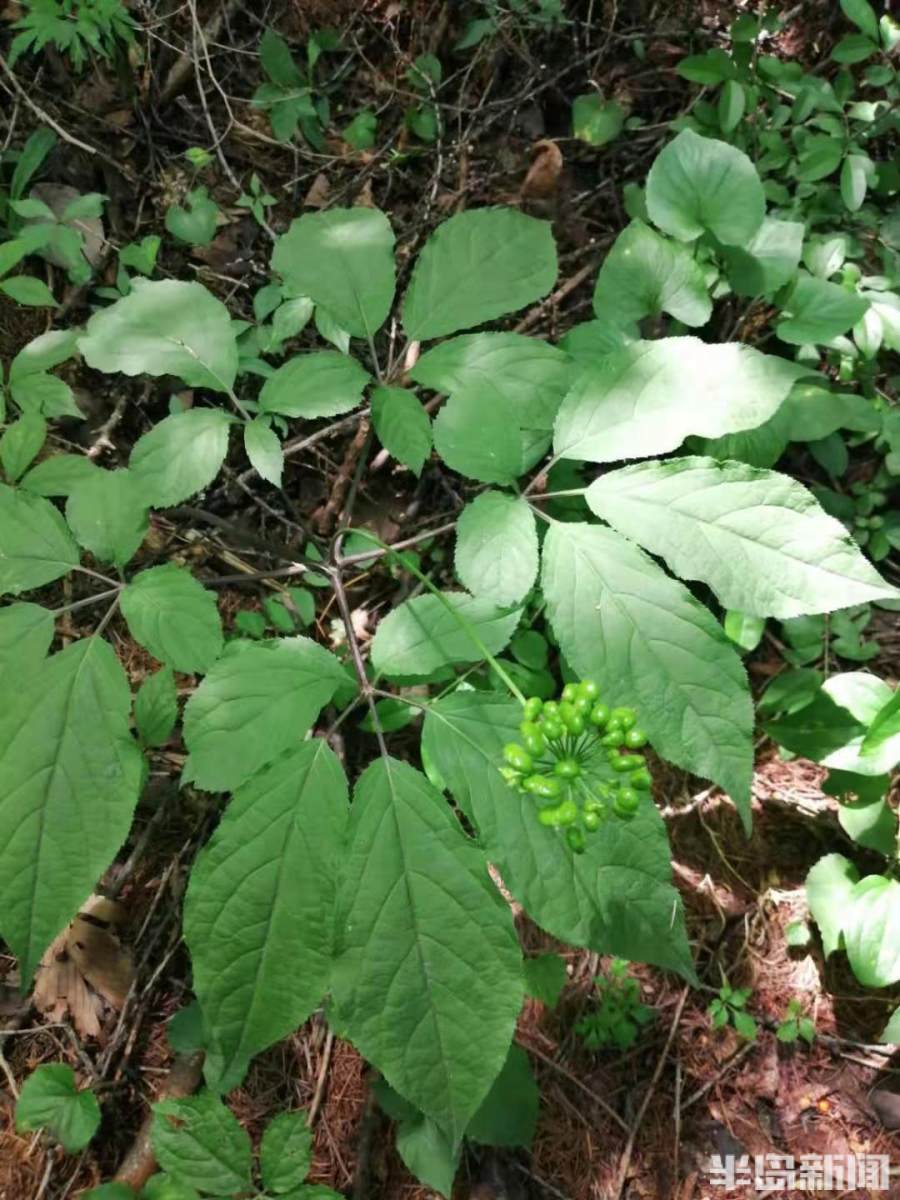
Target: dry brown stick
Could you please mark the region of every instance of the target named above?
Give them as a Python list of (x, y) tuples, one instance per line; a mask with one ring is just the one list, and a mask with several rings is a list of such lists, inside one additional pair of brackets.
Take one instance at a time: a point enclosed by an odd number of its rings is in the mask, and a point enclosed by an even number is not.
[(312, 1127), (315, 1121), (323, 1096), (334, 1043), (334, 1033), (329, 1029), (326, 1038), (321, 1065), (318, 1074), (316, 1088), (308, 1114), (308, 1123)]
[[(113, 1181), (129, 1185), (136, 1191), (141, 1189), (156, 1169), (156, 1161), (152, 1146), (151, 1135), (154, 1116), (151, 1111), (143, 1122)], [(203, 1052), (197, 1052), (189, 1055), (181, 1055), (177, 1057), (162, 1086), (158, 1099), (173, 1099), (184, 1098), (192, 1094), (199, 1086), (202, 1076)]]
[(340, 512), (351, 483), (357, 463), (368, 441), (370, 430), (369, 418), (363, 418), (348, 448), (332, 487), (328, 502), (313, 515), (313, 523), (321, 534), (329, 534)]

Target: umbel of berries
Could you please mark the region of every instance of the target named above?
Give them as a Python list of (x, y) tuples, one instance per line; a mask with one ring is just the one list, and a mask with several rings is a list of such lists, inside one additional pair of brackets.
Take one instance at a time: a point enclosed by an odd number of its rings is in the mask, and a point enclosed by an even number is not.
[(636, 711), (627, 707), (611, 708), (600, 700), (598, 685), (591, 679), (565, 685), (558, 701), (532, 697), (525, 702), (520, 730), (521, 742), (508, 743), (503, 750), (504, 764), (500, 769), (509, 786), (529, 795), (535, 800), (538, 821), (548, 827), (565, 831), (567, 843), (576, 854), (585, 851), (586, 835), (595, 832), (609, 817), (632, 819), (640, 804), (640, 793), (650, 791), (651, 777), (640, 752), (647, 744), (646, 734), (638, 727)]

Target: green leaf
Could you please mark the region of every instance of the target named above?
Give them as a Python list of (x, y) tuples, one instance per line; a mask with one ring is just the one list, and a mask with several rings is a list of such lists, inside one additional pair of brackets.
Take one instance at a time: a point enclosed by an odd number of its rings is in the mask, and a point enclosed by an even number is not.
[(271, 28), (267, 28), (263, 34), (259, 46), (260, 61), (267, 76), (275, 83), (284, 88), (289, 89), (296, 87), (304, 82), (302, 74), (293, 59), (288, 43)]
[(496, 864), (506, 887), (541, 928), (568, 943), (652, 963), (694, 979), (680, 898), (671, 884), (671, 855), (664, 823), (649, 799), (631, 821), (610, 821), (600, 837), (589, 839), (584, 855), (573, 855), (562, 837), (538, 823), (533, 799), (509, 789), (499, 772), (504, 744), (517, 737), (522, 708), (507, 697), (481, 692), (458, 692), (431, 703), (423, 728), (423, 750), (437, 767), (464, 813), (477, 825), (488, 860)]
[(77, 344), (88, 365), (104, 373), (121, 372), (130, 376), (145, 374), (153, 376), (175, 375), (190, 387), (201, 387), (227, 393), (233, 385), (237, 370), (238, 351), (227, 308), (199, 283), (170, 280), (152, 281), (134, 279), (129, 295), (94, 314)]
[(135, 697), (134, 706), (135, 725), (143, 745), (153, 747), (161, 746), (168, 740), (173, 731), (177, 717), (177, 692), (171, 667), (165, 667), (145, 678)]
[(397, 387), (376, 387), (371, 394), (371, 414), (376, 433), (386, 450), (418, 476), (431, 452), (432, 444), (431, 424), (428, 414), (413, 391)]
[(832, 675), (824, 681), (822, 689), (833, 701), (848, 712), (859, 722), (869, 725), (892, 695), (889, 685), (875, 675), (862, 671), (851, 671)]
[[(333, 882), (338, 869), (347, 814), (347, 789), (341, 765), (321, 737), (298, 744), (238, 788), (212, 838), (201, 853), (192, 872), (185, 905), (185, 937), (192, 955), (195, 990), (201, 1005), (212, 1052), (206, 1068), (207, 1082), (223, 1092), (241, 1082), (251, 1057), (299, 1027), (320, 1002), (327, 987), (331, 960), (335, 891)], [(254, 645), (258, 657), (267, 657), (264, 646)], [(290, 731), (297, 743), (303, 729)]]
[(42, 586), (62, 576), (79, 563), (79, 552), (62, 517), (48, 500), (0, 484), (0, 594), (16, 594)]
[(186, 568), (170, 563), (139, 572), (121, 592), (120, 605), (132, 636), (158, 660), (181, 673), (206, 672), (222, 652), (223, 636), (215, 594), (203, 587)]
[(26, 602), (19, 602), (0, 607), (0, 680), (4, 671), (10, 671), (10, 681), (29, 675), (38, 668), (46, 655), (54, 636), (54, 618), (50, 611), (38, 605)]
[(27, 373), (21, 376), (11, 379), (10, 391), (13, 399), (21, 409), (38, 411), (48, 418), (66, 416), (78, 420), (83, 420), (85, 415), (79, 408), (75, 402), (72, 390), (64, 381), (52, 375), (40, 373)]
[(524, 964), (526, 990), (528, 994), (550, 1008), (554, 1008), (558, 1002), (568, 978), (565, 961), (558, 954), (545, 954), (526, 958)]
[(353, 409), (360, 401), (363, 390), (371, 377), (356, 360), (336, 350), (311, 352), (294, 357), (281, 366), (265, 382), (259, 396), (259, 402), (263, 411), (280, 413), (285, 416), (311, 418), (337, 415)]
[(771, 294), (794, 278), (800, 259), (805, 229), (803, 223), (766, 217), (752, 238), (743, 246), (723, 246), (722, 253), (726, 264), (728, 280), (737, 295), (750, 298)]
[(776, 323), (776, 333), (781, 340), (791, 344), (823, 344), (844, 333), (860, 320), (869, 308), (868, 300), (836, 284), (800, 272), (795, 284), (783, 306), (784, 317)]
[(806, 897), (810, 912), (820, 929), (825, 957), (829, 957), (838, 947), (853, 890), (860, 878), (854, 865), (841, 854), (829, 854), (819, 860), (808, 873), (806, 883)]
[(751, 616), (745, 613), (734, 610), (728, 610), (725, 614), (723, 625), (726, 634), (730, 640), (742, 650), (746, 652), (752, 651), (760, 644), (765, 628), (765, 619)]
[(703, 273), (695, 261), (691, 250), (679, 243), (674, 243), (661, 236), (640, 220), (633, 220), (618, 237), (606, 257), (597, 278), (593, 300), (594, 313), (600, 319), (622, 327), (665, 311), (690, 327), (702, 325), (708, 321), (712, 308)]
[(823, 179), (832, 173), (840, 163), (843, 156), (845, 147), (841, 139), (824, 134), (807, 137), (797, 158), (795, 170), (796, 178), (803, 182), (813, 182)]
[(442, 223), (428, 240), (418, 257), (403, 306), (403, 327), (410, 340), (428, 340), (476, 326), (518, 310), (548, 293), (557, 277), (556, 249), (550, 224), (509, 208), (496, 207), (462, 212)]
[[(872, 798), (866, 798), (851, 802), (842, 802), (839, 807), (838, 818), (842, 829), (857, 844), (890, 858), (893, 854), (897, 844), (898, 820), (883, 795)], [(884, 791), (889, 785), (889, 777), (884, 777)]]
[(885, 1043), (900, 1044), (900, 1008), (895, 1010), (878, 1040), (880, 1042)]
[(727, 791), (749, 826), (749, 789), (752, 765), (752, 708), (745, 674), (739, 658), (714, 618), (682, 585), (664, 574), (644, 553), (611, 530), (582, 524), (554, 524), (544, 542), (542, 581), (551, 623), (567, 661), (583, 678), (595, 678), (610, 705), (634, 705), (655, 749), (668, 760), (713, 780)]
[(551, 430), (559, 406), (571, 383), (573, 369), (569, 356), (562, 350), (536, 338), (513, 333), (479, 333), (459, 336), (437, 345), (421, 356), (410, 373), (411, 378), (425, 387), (448, 394), (459, 392), (477, 392), (489, 405), (496, 394), (512, 409), (519, 424), (530, 429)]
[(890, 764), (892, 770), (896, 760), (900, 760), (900, 688), (884, 704), (872, 721), (862, 743), (861, 754), (864, 758), (869, 758)]
[(792, 617), (810, 613), (827, 612), (897, 595), (897, 590), (880, 578), (840, 522), (826, 515), (810, 492), (787, 476), (737, 463), (689, 457), (633, 465), (603, 476), (588, 488), (586, 499), (593, 512), (661, 558), (679, 577), (707, 582), (723, 606), (758, 616)]
[(30, 341), (15, 357), (10, 366), (9, 374), (10, 382), (20, 381), (29, 375), (40, 374), (49, 370), (67, 360), (77, 351), (78, 329), (67, 330), (51, 330)]
[(879, 40), (879, 29), (878, 18), (868, 0), (840, 0), (840, 7), (846, 17), (877, 44)]
[(96, 637), (75, 642), (50, 658), (17, 687), (16, 702), (0, 712), (0, 921), (4, 938), (19, 958), (22, 987), (26, 988), (45, 948), (77, 911), (124, 841), (138, 796), (142, 773), (142, 758), (128, 730), (131, 699), (127, 678), (111, 647)]
[(692, 337), (675, 337), (634, 344), (610, 354), (583, 370), (561, 406), (555, 425), (554, 448), (561, 457), (604, 462), (664, 453), (677, 448), (690, 433), (711, 438), (759, 426), (774, 414), (798, 379), (808, 372), (805, 368), (738, 343), (708, 344)]
[(707, 231), (725, 245), (744, 245), (752, 239), (762, 222), (765, 214), (765, 195), (757, 172), (750, 159), (741, 151), (718, 140), (700, 136), (686, 128), (656, 156), (647, 178), (646, 198), (649, 217), (659, 228), (682, 241), (693, 241)]
[(302, 216), (292, 222), (288, 231), (277, 240), (272, 257), (272, 269), (279, 273), (293, 294), (307, 296), (327, 309), (340, 326), (356, 337), (370, 337), (381, 327), (390, 312), (395, 291), (394, 235), (387, 217), (377, 209), (357, 207), (349, 209), (332, 209)]
[(841, 194), (848, 211), (855, 212), (859, 210), (865, 199), (871, 160), (867, 156), (850, 154), (845, 159), (841, 170), (840, 183)]
[(48, 497), (67, 496), (82, 482), (92, 475), (99, 469), (93, 461), (85, 455), (77, 454), (57, 454), (43, 460), (31, 469), (23, 478), (20, 487), (36, 495)]
[(265, 1187), (276, 1193), (288, 1192), (302, 1184), (310, 1169), (312, 1158), (312, 1131), (309, 1125), (306, 1111), (279, 1112), (268, 1124), (263, 1134), (260, 1150), (260, 1162), (262, 1179)]
[(375, 143), (377, 132), (377, 116), (371, 109), (366, 108), (357, 113), (348, 125), (344, 127), (342, 134), (344, 141), (354, 149), (360, 151), (371, 149)]
[(503, 607), (521, 602), (533, 586), (538, 570), (538, 542), (534, 516), (525, 500), (499, 492), (487, 491), (466, 505), (458, 521), (455, 555), (455, 566), (459, 580), (473, 594)]
[[(136, 1200), (138, 1194), (129, 1185), (115, 1182), (110, 1182), (91, 1189), (83, 1194), (83, 1200)], [(141, 1200), (156, 1200), (156, 1196), (161, 1200), (169, 1200), (163, 1193), (149, 1193), (145, 1188), (141, 1196)], [(196, 1192), (193, 1196), (189, 1196), (185, 1200), (195, 1200)], [(181, 1200), (173, 1196), (171, 1200)]]
[(32, 276), (20, 275), (7, 277), (0, 282), (0, 290), (20, 305), (39, 307), (56, 307), (56, 300), (52, 293), (43, 281)]
[(215, 479), (226, 456), (231, 418), (219, 409), (193, 408), (167, 417), (136, 442), (130, 456), (129, 465), (138, 482), (140, 491), (146, 503), (154, 507), (166, 507), (179, 504), (207, 486)]
[(230, 1193), (250, 1191), (252, 1162), (250, 1138), (232, 1112), (211, 1091), (202, 1091), (196, 1095), (178, 1099), (166, 1099), (153, 1105), (154, 1116), (151, 1135), (153, 1152), (160, 1166), (178, 1180), (205, 1193)]
[(752, 1016), (745, 1012), (740, 1010), (733, 1010), (731, 1015), (734, 1029), (740, 1036), (749, 1041), (753, 1041), (756, 1037), (758, 1032), (758, 1028), (756, 1022)]
[(506, 1062), (478, 1111), (470, 1122), (466, 1132), (466, 1137), (487, 1146), (520, 1147), (530, 1149), (538, 1117), (540, 1096), (527, 1054), (520, 1046), (514, 1044), (510, 1046)]
[(208, 791), (233, 790), (289, 748), (296, 747), (345, 677), (339, 662), (326, 649), (301, 636), (250, 643), (242, 640), (230, 642), (187, 703), (184, 716), (184, 739), (190, 753), (183, 778)]
[(848, 711), (838, 704), (824, 691), (820, 691), (809, 704), (766, 724), (765, 729), (767, 734), (792, 753), (817, 761), (824, 759), (833, 752), (842, 748), (863, 732), (863, 726)]
[(724, 85), (720, 93), (717, 110), (719, 125), (723, 133), (730, 134), (739, 124), (744, 114), (746, 103), (746, 94), (742, 85), (735, 80), (728, 80)]
[(281, 442), (266, 420), (257, 418), (243, 426), (244, 447), (250, 462), (262, 478), (277, 487), (281, 488), (284, 457)]
[(602, 146), (615, 139), (622, 130), (627, 113), (615, 99), (606, 100), (594, 91), (575, 98), (572, 104), (572, 133), (574, 137), (593, 146)]
[(10, 184), (10, 196), (14, 199), (21, 198), (28, 183), (40, 167), (56, 144), (57, 140), (56, 136), (47, 126), (39, 126), (27, 139), (18, 157)]
[(20, 478), (43, 446), (47, 433), (47, 425), (45, 420), (38, 412), (25, 412), (22, 416), (8, 426), (0, 439), (0, 460), (7, 478), (10, 482), (14, 482)]
[(418, 1113), (413, 1117), (399, 1121), (396, 1134), (396, 1149), (406, 1167), (418, 1180), (448, 1199), (451, 1195), (454, 1180), (459, 1164), (461, 1152), (459, 1147), (454, 1148), (448, 1135), (431, 1119)]
[(65, 1064), (49, 1063), (38, 1066), (28, 1077), (23, 1085), (16, 1106), (16, 1131), (26, 1134), (46, 1127), (68, 1154), (77, 1153), (89, 1143), (99, 1127), (101, 1116), (96, 1096), (89, 1089), (79, 1090), (71, 1067)]
[(220, 210), (216, 204), (209, 196), (206, 188), (201, 186), (189, 192), (186, 197), (186, 206), (171, 205), (165, 213), (165, 226), (168, 232), (183, 242), (196, 246), (205, 246), (215, 238)]
[(483, 854), (466, 837), (441, 796), (418, 771), (395, 759), (383, 758), (371, 765), (359, 779), (351, 812), (344, 869), (339, 886), (338, 915), (339, 947), (332, 981), (336, 1026), (404, 1097), (429, 1116), (458, 1143), (503, 1065), (522, 1001), (521, 957), (508, 906), (491, 884)]
[(469, 390), (454, 393), (441, 408), (434, 423), (433, 432), (435, 448), (450, 468), (469, 478), (491, 483), (510, 483), (523, 471), (522, 443), (515, 435), (518, 431), (516, 413), (511, 403), (498, 393), (486, 395), (477, 385)]
[(101, 561), (122, 567), (133, 557), (143, 541), (149, 529), (148, 507), (141, 481), (136, 472), (123, 468), (110, 471), (100, 469), (89, 474), (72, 488), (66, 503), (66, 519), (79, 544)]
[(122, 266), (131, 268), (146, 276), (150, 276), (154, 270), (162, 239), (157, 235), (147, 235), (138, 242), (134, 242), (123, 246), (119, 252), (119, 261)]
[(877, 875), (869, 875), (860, 880), (853, 888), (844, 911), (842, 926), (844, 941), (851, 967), (859, 982), (868, 987), (886, 987), (900, 980), (900, 882)]
[(508, 611), (481, 597), (473, 597), (461, 592), (442, 592), (439, 596), (428, 594), (405, 601), (381, 620), (371, 645), (371, 661), (376, 670), (390, 676), (426, 675), (447, 664), (482, 661), (484, 651), (460, 621), (470, 627), (479, 641), (492, 654), (499, 652), (509, 641), (519, 621), (521, 610)]
[(716, 85), (733, 77), (735, 73), (735, 65), (731, 57), (722, 49), (717, 48), (703, 54), (687, 56), (679, 61), (676, 68), (677, 74), (690, 81), (704, 85)]

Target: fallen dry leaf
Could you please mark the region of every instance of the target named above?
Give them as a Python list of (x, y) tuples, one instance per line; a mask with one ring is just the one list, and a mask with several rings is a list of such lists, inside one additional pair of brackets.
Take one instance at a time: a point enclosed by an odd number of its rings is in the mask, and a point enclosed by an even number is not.
[(316, 176), (303, 201), (304, 207), (321, 208), (328, 204), (330, 192), (330, 185), (327, 176), (321, 172)]
[(557, 190), (563, 166), (563, 157), (558, 145), (551, 140), (543, 139), (535, 143), (532, 152), (532, 161), (521, 189), (521, 195), (526, 198), (542, 199), (554, 195)]

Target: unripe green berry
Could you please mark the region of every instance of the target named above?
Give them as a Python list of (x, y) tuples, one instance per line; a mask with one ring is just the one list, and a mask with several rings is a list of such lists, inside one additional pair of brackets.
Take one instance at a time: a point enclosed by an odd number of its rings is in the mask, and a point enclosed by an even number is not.
[(601, 824), (601, 820), (600, 816), (597, 812), (585, 810), (582, 815), (582, 823), (585, 829), (589, 832), (593, 832), (597, 830)]
[(533, 756), (538, 757), (542, 755), (545, 749), (545, 741), (541, 732), (537, 731), (536, 733), (530, 734), (524, 738), (525, 748)]
[(520, 723), (519, 730), (523, 737), (526, 737), (540, 732), (540, 726), (535, 722), (528, 720), (524, 720)]
[(526, 791), (542, 799), (557, 799), (562, 793), (562, 785), (558, 779), (552, 776), (533, 774), (526, 778), (523, 785)]
[(564, 779), (573, 779), (578, 777), (581, 773), (581, 768), (578, 762), (572, 758), (559, 759), (555, 764), (554, 769), (555, 774)]
[(628, 707), (617, 707), (612, 710), (611, 717), (611, 721), (617, 721), (624, 730), (628, 730), (635, 726), (637, 720), (637, 716), (634, 710)]
[(499, 772), (509, 787), (517, 787), (522, 778), (521, 773), (517, 771), (513, 768), (508, 766), (499, 767)]
[(620, 747), (624, 742), (625, 733), (620, 727), (619, 728), (608, 730), (600, 739), (600, 744), (605, 747), (610, 748)]
[(553, 700), (547, 700), (543, 706), (542, 713), (545, 718), (554, 719), (558, 717), (559, 713), (559, 706), (557, 702)]
[(539, 810), (538, 819), (543, 826), (550, 827), (556, 827), (558, 824), (558, 807), (550, 807)]
[(523, 709), (523, 715), (526, 720), (531, 721), (535, 721), (541, 714), (543, 710), (543, 701), (538, 697), (534, 696), (527, 699)]
[(584, 717), (588, 719), (592, 706), (592, 700), (582, 695), (577, 695), (573, 703), (576, 711)]
[(630, 816), (634, 814), (639, 806), (640, 802), (640, 798), (636, 790), (630, 787), (626, 786), (619, 789), (615, 795), (613, 802), (614, 808), (618, 816)]
[(566, 834), (566, 840), (569, 847), (575, 854), (581, 854), (585, 852), (585, 838), (583, 832), (574, 826), (567, 829)]
[(520, 745), (516, 743), (509, 743), (504, 748), (503, 752), (505, 761), (511, 766), (522, 773), (526, 773), (531, 771), (533, 767), (533, 762), (531, 757), (525, 749)]
[(634, 749), (638, 749), (644, 747), (647, 742), (647, 735), (642, 729), (635, 727), (627, 730), (624, 743), (627, 748)]
[(599, 688), (595, 681), (590, 679), (585, 679), (580, 682), (578, 686), (578, 691), (579, 695), (592, 701), (596, 701), (599, 695)]
[(565, 685), (561, 694), (561, 700), (572, 704), (578, 695), (578, 686), (574, 683), (570, 682)]
[(563, 826), (568, 826), (573, 825), (578, 819), (579, 811), (578, 805), (571, 799), (565, 799), (557, 808), (557, 823)]
[(562, 700), (559, 705), (559, 719), (566, 725), (570, 718), (577, 714), (573, 702), (566, 700)]
[(633, 772), (629, 777), (629, 783), (635, 788), (639, 790), (650, 790), (652, 787), (652, 777), (649, 771), (645, 767)]
[(546, 739), (553, 741), (562, 737), (565, 731), (563, 724), (558, 718), (544, 718), (541, 724), (541, 730)]
[(599, 729), (606, 726), (610, 717), (610, 709), (608, 705), (601, 703), (595, 703), (591, 710), (589, 718), (591, 724)]

